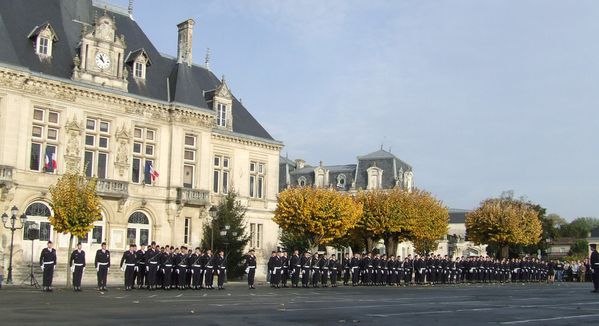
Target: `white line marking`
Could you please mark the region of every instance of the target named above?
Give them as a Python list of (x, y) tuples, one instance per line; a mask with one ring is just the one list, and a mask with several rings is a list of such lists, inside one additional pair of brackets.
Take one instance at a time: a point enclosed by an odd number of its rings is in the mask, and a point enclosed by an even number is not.
[(560, 320), (573, 319), (584, 318), (595, 317), (599, 316), (599, 314), (588, 314), (586, 315), (565, 316), (559, 317), (538, 319), (534, 319), (524, 320), (505, 322), (500, 322), (500, 324), (508, 325), (513, 324), (532, 323), (536, 322), (551, 321)]
[(178, 298), (184, 296), (182, 295), (184, 294), (180, 294), (174, 297)]

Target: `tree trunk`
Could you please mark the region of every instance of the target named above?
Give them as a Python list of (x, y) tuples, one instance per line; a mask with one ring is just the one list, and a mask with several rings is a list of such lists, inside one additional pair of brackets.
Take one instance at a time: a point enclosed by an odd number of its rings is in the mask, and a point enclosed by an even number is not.
[(500, 249), (501, 254), (501, 258), (504, 259), (510, 258), (509, 257), (509, 246), (505, 245), (503, 246), (501, 246), (501, 251)]
[(73, 238), (74, 238), (72, 234), (70, 234), (67, 255), (66, 274), (66, 286), (69, 287), (71, 286), (71, 279), (72, 275), (69, 264), (70, 262), (70, 256), (72, 249)]
[(397, 250), (397, 242), (394, 237), (386, 237), (388, 236), (384, 237), (385, 252), (387, 256), (396, 256)]

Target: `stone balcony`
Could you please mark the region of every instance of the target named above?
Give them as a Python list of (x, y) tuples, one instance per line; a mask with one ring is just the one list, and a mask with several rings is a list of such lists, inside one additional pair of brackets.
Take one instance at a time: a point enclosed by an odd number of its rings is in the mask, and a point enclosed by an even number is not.
[(190, 188), (177, 188), (177, 203), (182, 205), (193, 206), (206, 206), (210, 204), (210, 191)]
[(128, 197), (128, 182), (108, 179), (98, 179), (97, 181), (96, 188), (97, 194), (102, 197), (123, 199)]

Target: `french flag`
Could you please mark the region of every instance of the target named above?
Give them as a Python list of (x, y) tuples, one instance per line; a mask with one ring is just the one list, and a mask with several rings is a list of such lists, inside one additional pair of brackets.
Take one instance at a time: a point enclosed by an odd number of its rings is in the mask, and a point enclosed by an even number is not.
[(54, 172), (57, 168), (57, 164), (56, 157), (55, 148), (47, 147), (46, 148), (45, 159), (44, 164), (44, 168), (46, 172)]
[(145, 178), (145, 183), (148, 184), (155, 181), (159, 176), (159, 172), (153, 168), (153, 164), (152, 161), (146, 161), (145, 166), (144, 172)]

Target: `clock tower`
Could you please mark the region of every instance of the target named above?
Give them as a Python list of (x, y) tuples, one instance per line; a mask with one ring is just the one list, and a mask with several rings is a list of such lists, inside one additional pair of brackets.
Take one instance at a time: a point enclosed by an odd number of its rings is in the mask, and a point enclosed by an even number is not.
[(75, 56), (72, 80), (81, 81), (97, 84), (104, 87), (108, 87), (121, 90), (126, 92), (128, 84), (127, 77), (128, 73), (124, 65), (124, 53), (126, 46), (123, 36), (117, 37), (115, 24), (114, 20), (105, 14), (101, 17), (96, 19), (91, 31), (83, 28), (79, 55)]

